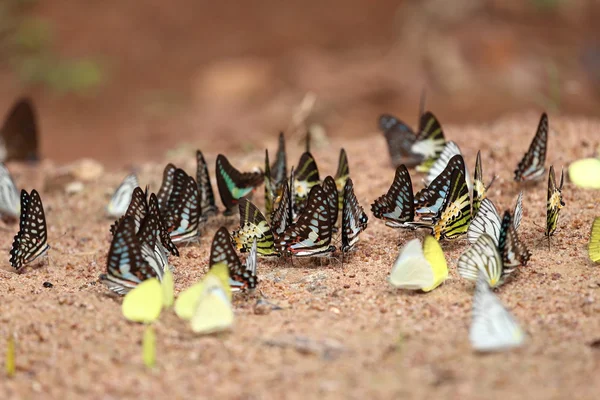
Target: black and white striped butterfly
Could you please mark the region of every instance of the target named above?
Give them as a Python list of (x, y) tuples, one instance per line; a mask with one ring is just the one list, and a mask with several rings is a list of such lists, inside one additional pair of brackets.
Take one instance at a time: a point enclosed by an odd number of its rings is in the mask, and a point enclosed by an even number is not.
[(308, 256), (319, 256), (328, 255), (335, 250), (335, 246), (330, 245), (332, 240), (331, 211), (327, 194), (323, 189), (321, 185), (317, 184), (311, 189), (306, 202), (306, 206), (296, 223), (288, 227), (282, 235), (278, 239), (278, 247), (280, 254), (288, 256), (295, 256), (299, 257)]
[(143, 281), (150, 278), (155, 278), (162, 279), (162, 270), (155, 265), (151, 266), (144, 258), (141, 248), (140, 242), (136, 234), (136, 227), (134, 217), (126, 215), (118, 221), (108, 254), (107, 261), (107, 273), (99, 275), (99, 280), (107, 286), (112, 291), (122, 295), (127, 293)]
[(126, 216), (130, 216), (133, 218), (135, 226), (135, 232), (137, 233), (141, 226), (142, 222), (148, 213), (148, 209), (147, 194), (139, 187), (134, 188), (130, 202), (124, 215), (117, 220), (110, 228), (111, 235), (114, 235), (119, 224)]
[(341, 248), (342, 253), (351, 251), (359, 240), (359, 234), (367, 228), (368, 218), (363, 209), (360, 205), (355, 195), (351, 178), (347, 178), (344, 190), (344, 197), (342, 215), (342, 224), (341, 237), (342, 241)]
[(495, 294), (491, 291), (485, 276), (480, 276), (477, 280), (476, 286), (473, 298), (472, 313), (472, 320), (469, 335), (470, 342), (474, 349), (478, 351), (499, 351), (521, 346), (524, 343), (525, 335), (517, 322), (510, 312), (505, 308)]
[[(289, 226), (293, 225), (293, 199), (292, 190), (290, 182), (293, 182), (293, 177), (289, 182), (286, 178), (282, 183), (282, 192), (276, 208), (271, 217), (271, 228), (276, 237), (281, 236)], [(292, 178), (293, 176), (293, 170), (292, 172)]]
[(376, 218), (384, 220), (387, 226), (394, 228), (409, 228), (408, 223), (413, 221), (415, 213), (414, 208), (414, 199), (411, 178), (407, 168), (403, 165), (399, 165), (396, 170), (394, 180), (387, 193), (376, 199), (371, 206), (371, 211)]
[(167, 252), (160, 241), (161, 233), (160, 223), (156, 214), (154, 213), (148, 213), (143, 221), (139, 231), (136, 235), (138, 238), (143, 258), (150, 266), (154, 270), (159, 272), (161, 277), (169, 266)]
[(25, 190), (21, 190), (21, 210), (19, 231), (15, 237), (10, 252), (10, 263), (18, 272), (26, 264), (30, 263), (43, 254), (50, 248), (47, 242), (47, 228), (44, 210), (42, 202), (38, 192), (34, 188), (29, 195)]
[(515, 172), (514, 180), (517, 182), (523, 182), (537, 180), (544, 176), (545, 170), (544, 164), (546, 158), (548, 135), (549, 126), (547, 114), (543, 113), (541, 116), (537, 131), (533, 139), (527, 152), (519, 163)]
[(176, 246), (172, 241), (161, 212), (159, 208), (157, 196), (153, 193), (149, 196), (148, 209), (148, 215), (155, 215), (157, 219), (159, 226), (160, 231), (160, 235), (159, 239), (162, 246), (166, 251), (166, 253), (169, 253), (174, 256), (179, 256), (178, 250)]
[(125, 177), (112, 196), (106, 208), (107, 215), (111, 217), (122, 217), (126, 212), (130, 203), (134, 189), (139, 186), (138, 180), (135, 174), (130, 174)]
[(335, 181), (331, 176), (328, 176), (323, 180), (322, 187), (326, 194), (327, 198), (327, 202), (330, 208), (330, 217), (332, 229), (337, 229), (336, 225), (338, 217), (338, 194), (337, 187)]
[(215, 215), (219, 212), (216, 204), (207, 164), (201, 151), (199, 149), (196, 155), (197, 165), (196, 179), (200, 196), (200, 203), (201, 213), (205, 218), (211, 216)]
[(496, 287), (504, 283), (503, 262), (494, 239), (485, 233), (478, 238), (476, 242), (461, 255), (457, 264), (457, 269), (460, 276), (468, 280), (477, 281), (481, 273), (490, 287)]
[(167, 208), (170, 195), (173, 188), (173, 181), (176, 169), (178, 169), (172, 164), (170, 163), (165, 166), (163, 173), (163, 177), (161, 185), (157, 194), (158, 203), (160, 208), (163, 213), (165, 213)]
[(258, 279), (256, 275), (256, 267), (257, 263), (256, 258), (256, 242), (255, 240), (249, 254), (249, 261), (245, 267), (240, 260), (236, 253), (228, 231), (225, 227), (221, 227), (216, 232), (211, 245), (209, 264), (209, 268), (218, 263), (225, 263), (228, 267), (230, 279), (230, 285), (232, 290), (254, 289), (258, 284)]
[(165, 221), (173, 243), (194, 241), (199, 237), (201, 225), (205, 222), (205, 218), (202, 216), (200, 206), (200, 197), (195, 180), (184, 171), (178, 168), (175, 172), (173, 182), (173, 187), (169, 199), (165, 216)]
[[(485, 197), (481, 202), (478, 212), (473, 219), (467, 231), (467, 237), (470, 243), (475, 243), (481, 234), (486, 233), (492, 237), (498, 246), (502, 221), (502, 220), (495, 206), (491, 200)], [(522, 217), (522, 206), (523, 192), (520, 192), (516, 201), (513, 213), (513, 221), (514, 229), (518, 231)]]
[(8, 219), (16, 221), (20, 214), (20, 210), (19, 193), (17, 189), (10, 173), (4, 164), (0, 162), (0, 214)]
[[(425, 179), (425, 185), (428, 186), (445, 170), (449, 162), (455, 155), (459, 155), (462, 157), (461, 151), (458, 145), (452, 141), (448, 141), (445, 145), (443, 150), (438, 159), (434, 162), (432, 166), (429, 170)], [(471, 187), (471, 182), (470, 177), (465, 165), (465, 178), (470, 191)]]

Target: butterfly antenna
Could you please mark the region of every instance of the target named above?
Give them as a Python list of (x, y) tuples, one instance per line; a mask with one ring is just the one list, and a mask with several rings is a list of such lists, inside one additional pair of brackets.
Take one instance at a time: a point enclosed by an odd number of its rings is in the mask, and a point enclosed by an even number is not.
[(486, 190), (489, 190), (490, 188), (496, 180), (499, 177), (496, 175), (494, 175), (491, 180), (487, 186)]

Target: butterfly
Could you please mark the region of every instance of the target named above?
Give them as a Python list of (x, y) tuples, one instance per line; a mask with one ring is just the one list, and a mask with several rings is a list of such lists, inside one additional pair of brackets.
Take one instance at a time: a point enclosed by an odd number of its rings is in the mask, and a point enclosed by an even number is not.
[(379, 117), (378, 124), (379, 129), (383, 132), (386, 140), (391, 161), (393, 166), (404, 165), (410, 167), (414, 167), (423, 161), (423, 155), (413, 153), (412, 148), (416, 141), (417, 137), (413, 130), (406, 124), (392, 115), (384, 114)]
[(270, 176), (274, 183), (275, 187), (279, 187), (282, 183), (287, 177), (287, 158), (285, 144), (285, 138), (283, 132), (280, 132), (278, 145), (278, 149), (276, 154), (276, 158), (274, 162), (270, 167)]
[(433, 164), (440, 156), (444, 148), (446, 143), (443, 131), (441, 125), (433, 113), (428, 111), (421, 115), (419, 127), (419, 133), (415, 142), (411, 147), (411, 151), (422, 156), (423, 161), (416, 167), (417, 171), (426, 172), (430, 169)]
[(516, 229), (513, 222), (513, 218), (510, 211), (506, 210), (502, 221), (498, 243), (498, 248), (502, 257), (503, 265), (503, 274), (507, 275), (513, 272), (518, 267), (522, 265), (525, 266), (530, 258), (531, 254), (523, 243), (519, 240)]
[(588, 250), (588, 254), (591, 260), (595, 263), (600, 262), (600, 217), (596, 217), (593, 222), (589, 241)]
[(270, 217), (272, 215), (274, 207), (276, 206), (276, 184), (274, 178), (272, 177), (269, 162), (268, 150), (265, 150), (265, 166), (264, 181), (265, 193), (264, 197), (265, 205), (265, 210), (266, 214)]
[(160, 277), (169, 266), (167, 252), (160, 241), (161, 235), (161, 229), (160, 222), (156, 213), (149, 213), (145, 217), (138, 232), (136, 234), (140, 245), (143, 258), (155, 271), (160, 271)]
[(200, 204), (200, 197), (195, 180), (180, 168), (176, 169), (173, 181), (173, 188), (169, 198), (167, 210), (165, 214), (165, 218), (167, 229), (170, 233), (171, 239), (174, 243), (192, 241), (199, 237), (201, 225), (205, 220), (201, 213)]
[[(442, 152), (438, 159), (433, 163), (431, 167), (428, 171), (425, 180), (425, 185), (427, 186), (431, 184), (446, 168), (451, 158), (457, 155), (463, 156), (460, 149), (456, 143), (452, 141), (446, 143)], [(467, 182), (469, 182), (468, 176), (470, 175), (465, 170), (466, 178)]]
[(560, 209), (565, 206), (562, 195), (562, 191), (564, 180), (564, 174), (561, 169), (561, 175), (560, 184), (556, 186), (556, 178), (553, 166), (550, 166), (548, 183), (547, 206), (547, 221), (545, 234), (548, 238), (548, 243), (550, 247), (550, 238), (554, 233), (557, 227)]
[(405, 228), (410, 226), (406, 223), (414, 221), (414, 201), (411, 178), (407, 168), (403, 165), (399, 165), (396, 170), (394, 180), (387, 193), (376, 199), (371, 206), (371, 211), (376, 218), (384, 220), (387, 226), (394, 228)]
[[(225, 227), (221, 227), (216, 232), (211, 245), (209, 264), (209, 268), (218, 263), (226, 263), (229, 271), (230, 285), (232, 290), (253, 289), (258, 285), (258, 280), (256, 276), (256, 271), (242, 265), (236, 253), (229, 234)], [(256, 257), (256, 253), (249, 255)]]
[(335, 250), (335, 247), (330, 245), (332, 237), (332, 230), (330, 214), (331, 210), (328, 202), (327, 193), (323, 190), (322, 186), (317, 184), (311, 188), (306, 202), (306, 206), (304, 210), (300, 215), (296, 223), (288, 227), (282, 235), (278, 239), (278, 249), (280, 254), (288, 256), (316, 256), (327, 255)]
[(120, 219), (115, 231), (108, 254), (107, 261), (107, 273), (100, 275), (99, 279), (112, 291), (122, 295), (127, 293), (143, 281), (150, 278), (162, 279), (162, 270), (158, 269), (154, 269), (145, 261), (141, 250), (141, 246), (136, 234), (136, 227), (134, 217), (126, 215), (124, 218)]
[(163, 177), (161, 185), (159, 190), (157, 194), (158, 203), (161, 210), (166, 210), (171, 192), (173, 188), (173, 181), (176, 169), (178, 169), (172, 164), (170, 163), (165, 166), (163, 173)]
[(194, 302), (194, 307), (190, 322), (191, 326), (193, 332), (201, 334), (209, 334), (226, 330), (232, 326), (234, 321), (234, 314), (231, 302), (227, 295), (227, 288), (218, 278), (213, 275), (207, 275), (202, 283), (201, 290)]
[(240, 199), (250, 194), (256, 186), (263, 182), (263, 173), (259, 172), (252, 172), (242, 173), (233, 167), (224, 155), (219, 154), (216, 161), (216, 167), (217, 185), (222, 202), (226, 208), (223, 215), (231, 215), (234, 206), (236, 206)]
[(113, 194), (109, 203), (106, 208), (107, 214), (112, 217), (119, 217), (125, 214), (127, 210), (132, 197), (133, 191), (135, 188), (139, 186), (138, 180), (135, 174), (129, 174), (124, 179)]
[(520, 346), (524, 343), (525, 335), (519, 325), (510, 312), (506, 310), (495, 294), (491, 290), (484, 276), (477, 279), (473, 300), (472, 311), (472, 320), (469, 335), (470, 342), (475, 350), (484, 352), (504, 350)]
[(328, 176), (323, 180), (322, 187), (326, 194), (328, 204), (330, 208), (330, 217), (332, 229), (336, 229), (335, 227), (337, 222), (338, 216), (338, 193), (335, 180), (330, 176)]
[(311, 189), (316, 185), (320, 183), (319, 171), (315, 160), (311, 153), (307, 152), (302, 154), (298, 164), (298, 168), (295, 173), (294, 188), (295, 195), (294, 202), (294, 210), (296, 214), (300, 214), (305, 206), (306, 200)]
[(197, 150), (196, 156), (197, 162), (196, 180), (200, 197), (200, 204), (201, 214), (206, 217), (218, 214), (218, 209), (215, 203), (214, 193), (212, 187), (207, 164), (201, 151)]
[(425, 292), (429, 292), (443, 283), (448, 278), (448, 269), (444, 254), (438, 241), (428, 234), (423, 241), (423, 247), (417, 238), (411, 240), (405, 244), (394, 264), (388, 280), (395, 287), (410, 290), (421, 290)]
[(457, 265), (459, 275), (465, 279), (475, 281), (482, 274), (490, 287), (496, 287), (504, 283), (503, 262), (495, 242), (492, 237), (484, 233), (479, 237), (477, 241), (460, 256)]
[(157, 196), (153, 192), (149, 198), (148, 205), (148, 209), (147, 214), (155, 216), (158, 222), (158, 226), (160, 231), (159, 236), (160, 243), (165, 251), (165, 253), (169, 253), (174, 256), (179, 256), (178, 250), (176, 246), (171, 239), (171, 237), (167, 229), (162, 215), (159, 208)]
[(466, 171), (464, 160), (460, 153), (451, 158), (442, 172), (425, 188), (419, 191), (414, 197), (415, 209), (415, 213), (421, 215), (424, 220), (431, 220), (433, 216), (439, 212), (442, 206), (450, 188), (452, 182), (451, 178), (454, 171), (459, 171), (463, 177), (468, 193), (468, 188), (466, 185), (465, 171)]
[(158, 319), (163, 308), (167, 308), (173, 305), (174, 296), (173, 291), (174, 291), (172, 275), (169, 271), (166, 271), (161, 282), (158, 278), (149, 278), (140, 283), (127, 293), (123, 300), (122, 307), (122, 312), (125, 318), (133, 322), (152, 323)]
[(486, 197), (487, 191), (491, 186), (496, 178), (494, 177), (486, 188), (485, 184), (483, 182), (483, 174), (482, 169), (481, 156), (480, 151), (478, 151), (476, 161), (475, 171), (473, 180), (472, 191), (472, 213), (476, 216), (479, 210), (481, 203)]
[(231, 301), (232, 296), (231, 289), (229, 284), (230, 280), (227, 264), (223, 262), (219, 263), (213, 264), (210, 269), (205, 275), (201, 281), (189, 287), (180, 293), (174, 305), (174, 310), (178, 317), (185, 320), (191, 320), (194, 314), (198, 300), (207, 284), (208, 279), (216, 278), (219, 281), (227, 299)]
[(274, 233), (278, 237), (284, 233), (287, 228), (293, 224), (293, 206), (292, 185), (290, 182), (293, 182), (293, 172), (292, 170), (291, 178), (289, 182), (286, 178), (282, 183), (282, 192), (279, 199), (277, 208), (276, 208), (271, 217), (271, 226)]
[[(475, 243), (481, 234), (486, 233), (492, 237), (497, 245), (498, 245), (500, 237), (500, 232), (502, 221), (500, 216), (493, 202), (489, 199), (486, 198), (482, 200), (479, 211), (472, 220), (467, 232), (467, 237), (470, 243)], [(518, 231), (522, 217), (522, 206), (523, 192), (520, 192), (515, 205), (513, 213), (514, 214), (513, 223), (514, 229)]]
[(515, 171), (514, 180), (517, 182), (523, 182), (537, 180), (541, 178), (545, 171), (544, 165), (546, 156), (549, 126), (547, 114), (543, 112), (536, 133), (527, 152), (519, 163)]
[(37, 120), (31, 99), (23, 98), (17, 101), (9, 112), (0, 131), (0, 162), (15, 160), (35, 161), (39, 160), (39, 152)]
[(344, 189), (346, 182), (349, 178), (350, 175), (349, 170), (349, 165), (347, 155), (343, 147), (340, 152), (337, 171), (334, 178), (339, 196), (338, 201), (338, 206), (339, 210), (343, 210), (344, 193)]
[(21, 208), (19, 232), (15, 235), (10, 254), (10, 263), (18, 272), (26, 264), (30, 263), (48, 251), (49, 247), (47, 243), (47, 229), (45, 215), (42, 202), (38, 192), (34, 188), (29, 195), (24, 189), (21, 193), (20, 209)]
[(451, 175), (449, 189), (440, 208), (432, 219), (434, 236), (438, 241), (442, 238), (453, 239), (466, 233), (472, 218), (471, 209), (471, 203), (468, 189), (463, 171), (459, 169), (455, 169)]
[(368, 218), (363, 209), (358, 202), (354, 192), (352, 179), (348, 177), (344, 186), (343, 191), (342, 225), (341, 230), (341, 238), (342, 242), (341, 249), (343, 253), (351, 251), (355, 245), (359, 240), (359, 234), (367, 228)]
[(568, 168), (568, 172), (570, 181), (577, 186), (584, 188), (596, 189), (600, 189), (600, 158), (587, 158), (579, 159), (571, 163)]
[(139, 230), (143, 220), (148, 213), (147, 194), (139, 187), (135, 187), (132, 193), (132, 196), (125, 214), (121, 217), (110, 227), (110, 231), (113, 236), (116, 231), (117, 227), (121, 221), (123, 219), (127, 216), (133, 217), (135, 225), (135, 232), (137, 233)]
[(257, 241), (257, 252), (262, 256), (277, 256), (279, 255), (275, 249), (274, 244), (274, 237), (270, 227), (265, 217), (255, 205), (247, 199), (241, 199), (239, 203), (240, 223), (240, 228), (232, 233), (232, 239), (236, 248), (242, 252), (248, 252), (251, 248), (253, 242)]
[(8, 217), (8, 219), (15, 220), (19, 217), (20, 213), (19, 193), (17, 189), (10, 173), (4, 164), (0, 162), (0, 212), (4, 217)]

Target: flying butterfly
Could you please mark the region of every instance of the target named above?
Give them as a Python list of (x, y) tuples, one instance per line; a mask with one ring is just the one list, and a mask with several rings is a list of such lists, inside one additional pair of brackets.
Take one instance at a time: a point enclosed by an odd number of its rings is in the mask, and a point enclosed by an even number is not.
[(589, 241), (588, 248), (588, 254), (592, 262), (596, 263), (600, 262), (600, 217), (596, 217), (593, 222)]
[(343, 210), (344, 192), (344, 188), (349, 177), (350, 176), (348, 158), (345, 149), (341, 148), (340, 152), (337, 171), (334, 178), (339, 196), (338, 197), (338, 206), (339, 210)]
[(376, 199), (371, 206), (371, 211), (376, 218), (384, 220), (387, 226), (394, 228), (406, 228), (410, 226), (407, 223), (414, 221), (414, 201), (412, 185), (410, 175), (407, 169), (404, 165), (399, 165), (396, 170), (394, 180), (387, 193)]
[(415, 213), (420, 215), (426, 221), (432, 219), (434, 215), (438, 214), (442, 206), (450, 188), (452, 181), (452, 175), (454, 171), (459, 171), (462, 175), (468, 193), (468, 187), (466, 184), (466, 169), (463, 157), (459, 153), (450, 159), (442, 172), (425, 188), (416, 193), (414, 197), (415, 209)]
[(419, 131), (417, 138), (411, 149), (413, 153), (421, 155), (423, 157), (423, 161), (416, 167), (417, 171), (427, 172), (440, 156), (444, 149), (446, 143), (443, 130), (440, 123), (432, 112), (428, 111), (420, 117)]
[(270, 227), (265, 217), (255, 205), (247, 199), (241, 199), (239, 203), (240, 224), (240, 228), (232, 233), (232, 239), (236, 248), (242, 252), (247, 252), (251, 249), (253, 242), (257, 242), (257, 251), (260, 256), (277, 256), (279, 255), (275, 249), (274, 244), (274, 237)]
[(502, 258), (492, 237), (485, 233), (480, 236), (476, 242), (461, 255), (457, 263), (458, 272), (461, 277), (468, 280), (476, 281), (480, 275), (483, 275), (490, 287), (496, 287), (504, 283), (503, 265)]
[(162, 275), (162, 271), (153, 269), (144, 259), (139, 241), (136, 235), (136, 225), (133, 217), (127, 215), (119, 221), (112, 240), (107, 259), (107, 273), (100, 275), (99, 279), (103, 283), (112, 291), (123, 296), (143, 281), (150, 278), (160, 278)]
[(4, 162), (13, 160), (28, 161), (35, 161), (39, 160), (39, 154), (38, 133), (37, 120), (32, 101), (28, 98), (22, 98), (17, 101), (9, 112), (0, 131), (0, 162)]
[(443, 283), (448, 278), (448, 269), (446, 260), (444, 254), (438, 241), (428, 234), (425, 239), (422, 247), (418, 238), (413, 239), (406, 243), (402, 249), (392, 268), (388, 281), (395, 287), (408, 290), (421, 290), (425, 292), (429, 292)]
[(217, 184), (220, 196), (225, 208), (224, 215), (232, 215), (233, 209), (242, 197), (248, 196), (258, 185), (263, 182), (263, 173), (259, 172), (250, 172), (242, 173), (233, 167), (224, 155), (218, 154), (216, 161), (216, 168)]
[(327, 193), (323, 190), (322, 186), (317, 184), (311, 188), (305, 208), (294, 225), (289, 226), (285, 231), (278, 239), (278, 249), (280, 254), (287, 256), (295, 256), (299, 257), (308, 256), (319, 256), (328, 255), (335, 250), (335, 246), (330, 245), (332, 237), (332, 230), (330, 214), (331, 210), (328, 202)]
[(348, 178), (343, 189), (343, 204), (342, 215), (341, 238), (342, 242), (341, 247), (342, 254), (351, 251), (359, 240), (359, 234), (367, 228), (368, 218), (363, 209), (360, 205), (355, 195), (351, 178)]
[(524, 343), (525, 335), (517, 322), (509, 311), (505, 309), (501, 302), (491, 290), (484, 276), (480, 276), (477, 280), (476, 286), (473, 298), (472, 313), (472, 320), (469, 335), (470, 342), (475, 350), (484, 352), (505, 350), (520, 346)]
[(197, 162), (196, 180), (200, 197), (200, 207), (202, 216), (206, 218), (218, 214), (218, 209), (215, 203), (215, 199), (207, 164), (201, 151), (197, 150), (196, 156)]
[(0, 162), (0, 213), (4, 218), (15, 221), (19, 218), (20, 212), (19, 193), (12, 177), (10, 173), (4, 164)]
[(131, 200), (125, 214), (121, 217), (110, 227), (110, 231), (112, 235), (114, 235), (118, 225), (126, 216), (131, 216), (134, 220), (136, 234), (139, 230), (143, 220), (148, 213), (147, 195), (139, 186), (133, 189)]
[(328, 204), (330, 208), (330, 217), (332, 229), (337, 229), (336, 225), (338, 217), (338, 193), (335, 181), (331, 176), (328, 176), (323, 180), (322, 187), (326, 194)]
[(161, 185), (157, 194), (157, 197), (160, 209), (165, 212), (168, 205), (168, 201), (172, 191), (173, 187), (173, 181), (176, 169), (178, 169), (172, 164), (170, 163), (165, 166), (163, 173), (163, 177)]
[(216, 232), (211, 245), (209, 264), (209, 268), (219, 263), (226, 263), (229, 271), (230, 285), (232, 290), (254, 289), (258, 284), (258, 280), (255, 273), (252, 269), (242, 265), (233, 247), (229, 233), (225, 227), (221, 227)]
[(169, 198), (168, 205), (165, 215), (167, 229), (170, 233), (171, 239), (174, 243), (181, 242), (186, 242), (195, 240), (199, 237), (201, 225), (205, 220), (201, 213), (200, 204), (200, 197), (195, 180), (184, 171), (178, 168), (175, 172), (171, 194)]
[(295, 173), (294, 188), (295, 195), (294, 202), (294, 210), (296, 214), (300, 214), (305, 206), (306, 200), (311, 189), (316, 185), (320, 183), (319, 171), (315, 160), (311, 153), (307, 152), (302, 154), (298, 163), (298, 167)]
[[(492, 237), (497, 245), (499, 244), (502, 220), (495, 206), (491, 200), (487, 198), (482, 200), (479, 211), (475, 216), (469, 226), (467, 233), (467, 237), (470, 243), (475, 243), (481, 234), (486, 233)], [(522, 206), (523, 192), (520, 192), (516, 202), (513, 214), (513, 225), (516, 232), (519, 228), (522, 217)]]
[(539, 179), (544, 175), (545, 169), (544, 165), (546, 156), (549, 126), (547, 114), (543, 112), (536, 133), (527, 152), (519, 163), (515, 171), (514, 180), (518, 182), (534, 181)]
[(545, 234), (548, 238), (548, 244), (550, 247), (550, 237), (554, 234), (557, 227), (560, 209), (565, 206), (562, 195), (562, 191), (564, 180), (564, 174), (561, 169), (561, 176), (560, 183), (557, 187), (556, 178), (553, 166), (550, 166), (548, 183), (547, 204), (547, 221)]
[(21, 190), (21, 210), (19, 228), (17, 235), (15, 235), (10, 254), (10, 263), (18, 272), (22, 269), (24, 265), (30, 263), (48, 251), (49, 247), (47, 243), (47, 228), (44, 210), (42, 202), (38, 192), (34, 188), (29, 195), (25, 190)]
[(120, 217), (125, 214), (131, 201), (134, 189), (139, 186), (138, 180), (135, 174), (130, 174), (125, 177), (112, 196), (110, 201), (106, 208), (107, 215), (111, 217)]

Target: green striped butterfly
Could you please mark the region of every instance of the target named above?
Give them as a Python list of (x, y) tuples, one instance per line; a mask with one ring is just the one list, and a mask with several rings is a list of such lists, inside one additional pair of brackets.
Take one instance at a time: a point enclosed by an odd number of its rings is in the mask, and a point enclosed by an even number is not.
[(307, 152), (304, 152), (301, 157), (298, 163), (298, 167), (295, 173), (294, 188), (295, 196), (294, 201), (295, 213), (300, 214), (304, 208), (306, 200), (311, 189), (316, 185), (320, 183), (319, 171), (315, 160), (311, 153)]
[(548, 238), (548, 243), (550, 247), (550, 237), (554, 234), (558, 223), (560, 209), (565, 206), (562, 195), (562, 191), (564, 180), (564, 174), (561, 169), (561, 175), (560, 184), (556, 186), (556, 178), (553, 166), (550, 166), (548, 182), (547, 205), (547, 221), (545, 234)]
[(443, 131), (441, 125), (433, 113), (427, 111), (421, 116), (419, 125), (420, 129), (415, 142), (411, 147), (411, 151), (414, 153), (423, 156), (423, 161), (417, 167), (417, 171), (423, 172), (427, 172), (442, 153), (446, 143)]
[(264, 180), (265, 194), (264, 192), (265, 211), (266, 215), (270, 218), (276, 205), (276, 184), (275, 180), (272, 175), (269, 163), (269, 159), (268, 150), (265, 150), (265, 165)]
[(334, 177), (338, 193), (338, 206), (339, 210), (343, 210), (344, 192), (344, 188), (349, 177), (350, 176), (348, 158), (345, 149), (341, 148), (340, 152), (337, 171)]
[(400, 165), (396, 170), (394, 180), (387, 193), (376, 199), (371, 206), (371, 210), (375, 218), (384, 220), (387, 226), (393, 228), (409, 228), (408, 224), (414, 220), (414, 201), (412, 185), (410, 174), (404, 165)]
[(239, 201), (240, 224), (240, 228), (232, 233), (232, 239), (236, 248), (242, 252), (248, 252), (251, 248), (254, 241), (256, 240), (257, 246), (257, 253), (262, 256), (279, 256), (274, 247), (274, 237), (271, 229), (265, 217), (257, 207), (252, 202), (244, 198)]
[(538, 180), (542, 177), (545, 171), (544, 165), (546, 156), (549, 125), (547, 114), (543, 113), (540, 120), (536, 133), (527, 152), (519, 163), (515, 172), (514, 180), (517, 182), (522, 182)]
[(328, 255), (335, 250), (335, 246), (331, 246), (332, 234), (332, 230), (330, 213), (331, 209), (328, 203), (327, 194), (323, 189), (322, 186), (317, 184), (310, 191), (305, 209), (299, 217), (296, 223), (288, 227), (285, 231), (278, 239), (278, 247), (280, 254), (287, 256), (295, 256), (299, 257)]
[(472, 219), (471, 208), (471, 204), (468, 187), (465, 180), (465, 176), (463, 171), (459, 169), (455, 169), (452, 174), (448, 191), (441, 207), (433, 218), (433, 230), (434, 236), (438, 241), (443, 238), (452, 239), (467, 233), (468, 227)]
[(263, 173), (259, 172), (249, 172), (243, 173), (239, 171), (232, 166), (224, 155), (218, 154), (216, 161), (216, 170), (217, 184), (220, 196), (225, 208), (224, 215), (232, 215), (233, 209), (238, 203), (240, 199), (251, 194), (254, 188), (263, 182)]

